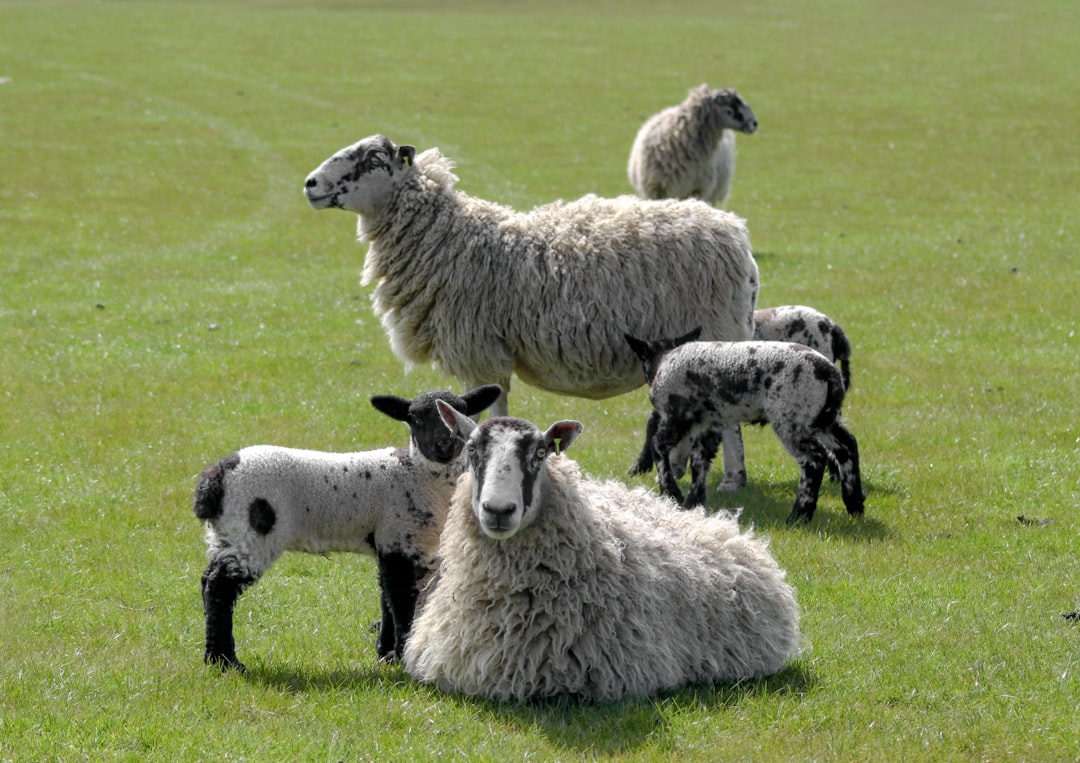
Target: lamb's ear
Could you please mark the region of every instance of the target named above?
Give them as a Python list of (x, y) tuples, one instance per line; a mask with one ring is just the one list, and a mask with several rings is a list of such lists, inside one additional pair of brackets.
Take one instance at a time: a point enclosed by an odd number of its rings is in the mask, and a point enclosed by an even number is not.
[(643, 361), (648, 361), (652, 357), (654, 353), (649, 343), (645, 341), (624, 333), (624, 337), (628, 343), (631, 349), (638, 358)]
[(702, 327), (698, 326), (690, 331), (674, 340), (674, 346), (679, 346), (686, 343), (696, 341), (700, 336), (702, 332)]
[(564, 420), (552, 424), (544, 434), (545, 444), (549, 452), (553, 451), (557, 454), (567, 449), (583, 430), (583, 426), (580, 422), (572, 420)]
[(465, 413), (470, 416), (475, 416), (497, 401), (502, 393), (502, 387), (496, 384), (489, 384), (478, 387), (463, 394), (462, 397), (465, 400), (467, 408)]
[(376, 395), (371, 397), (371, 403), (377, 410), (394, 419), (400, 421), (407, 421), (410, 406), (412, 401), (398, 396), (390, 395)]
[(416, 154), (416, 148), (411, 145), (403, 145), (398, 148), (397, 154), (397, 158), (407, 167), (412, 165)]
[(436, 400), (436, 405), (443, 421), (453, 436), (464, 441), (467, 440), (471, 433), (476, 429), (477, 425), (474, 421), (464, 414), (455, 409), (443, 400)]

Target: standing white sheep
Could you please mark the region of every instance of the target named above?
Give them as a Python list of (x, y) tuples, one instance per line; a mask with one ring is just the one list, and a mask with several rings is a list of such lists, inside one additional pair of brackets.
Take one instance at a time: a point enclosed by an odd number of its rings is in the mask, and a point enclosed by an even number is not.
[(411, 625), (420, 584), (434, 568), (439, 539), (455, 482), (465, 467), (461, 443), (448, 435), (435, 402), (439, 402), (474, 416), (497, 399), (500, 389), (490, 384), (459, 396), (449, 392), (427, 392), (412, 400), (390, 395), (373, 396), (371, 402), (377, 410), (410, 426), (409, 449), (392, 448), (354, 453), (332, 453), (267, 446), (246, 447), (208, 466), (200, 476), (194, 498), (194, 514), (205, 522), (208, 564), (201, 581), (206, 623), (205, 662), (227, 668), (245, 669), (236, 656), (232, 614), (239, 595), (258, 580), (285, 550), (311, 553), (354, 552), (377, 556), (382, 610), (376, 653), (384, 662), (397, 659)]
[(595, 701), (653, 695), (688, 684), (746, 680), (780, 671), (799, 648), (798, 608), (793, 591), (764, 541), (739, 531), (736, 516), (723, 512), (708, 517), (701, 511), (678, 512), (672, 502), (643, 488), (582, 478), (576, 463), (558, 454), (572, 443), (583, 427), (577, 421), (559, 421), (543, 432), (525, 420), (495, 417), (479, 425), (446, 406), (439, 406), (449, 426), (467, 442), (471, 471), (461, 478), (450, 508), (440, 551), (440, 570), (426, 591), (404, 651), (403, 664), (412, 677), (446, 691), (507, 701), (566, 696)]
[(630, 183), (641, 197), (650, 199), (673, 198), (697, 198), (722, 207), (729, 193), (735, 169), (735, 131), (754, 133), (759, 125), (753, 112), (733, 89), (712, 89), (703, 84), (690, 90), (683, 103), (665, 109), (650, 117), (639, 130), (633, 143), (628, 164), (628, 176)]
[[(715, 433), (721, 431), (725, 447), (725, 479), (730, 479), (728, 433), (743, 423), (769, 423), (800, 469), (800, 479), (789, 522), (809, 522), (815, 512), (824, 470), (830, 458), (837, 462), (844, 504), (850, 515), (863, 515), (865, 497), (862, 489), (857, 441), (839, 419), (845, 392), (840, 370), (823, 355), (803, 345), (780, 342), (697, 342), (695, 331), (678, 338), (643, 341), (627, 335), (626, 339), (641, 360), (650, 386), (649, 396), (654, 408), (648, 419), (645, 448), (652, 447), (661, 492), (690, 507), (704, 503), (707, 477), (716, 449)], [(672, 455), (689, 439), (692, 486), (684, 500), (677, 484)]]
[(413, 146), (399, 146), (378, 134), (337, 152), (306, 178), (305, 195), (314, 209), (339, 208), (359, 214), (358, 235), (369, 243), (361, 282), (376, 285), (372, 301), (396, 355), (407, 364), (430, 362), (469, 385), (495, 382), (505, 391), (492, 412), (505, 415), (512, 372), (534, 386), (557, 393), (600, 399), (627, 392), (643, 384), (638, 363), (623, 339), (624, 332), (668, 337), (701, 325), (706, 339), (750, 339), (759, 277), (743, 219), (698, 201), (643, 201), (630, 196), (606, 199), (590, 195), (573, 202), (555, 202), (524, 213), (456, 191), (452, 163), (433, 148), (417, 156)]

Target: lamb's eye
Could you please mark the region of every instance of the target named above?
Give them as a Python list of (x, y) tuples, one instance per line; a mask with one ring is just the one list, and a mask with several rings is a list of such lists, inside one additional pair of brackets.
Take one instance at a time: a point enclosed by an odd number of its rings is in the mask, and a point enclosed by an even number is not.
[(476, 446), (471, 444), (467, 446), (467, 451), (469, 458), (476, 458)]
[(544, 447), (539, 447), (535, 452), (535, 458), (537, 461), (541, 461), (545, 459), (547, 452)]

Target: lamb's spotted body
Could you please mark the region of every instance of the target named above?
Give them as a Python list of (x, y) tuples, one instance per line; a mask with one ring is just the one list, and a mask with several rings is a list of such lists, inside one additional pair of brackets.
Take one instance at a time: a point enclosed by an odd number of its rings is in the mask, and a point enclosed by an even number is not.
[(395, 660), (411, 625), (420, 583), (434, 570), (439, 539), (456, 481), (465, 467), (461, 443), (448, 436), (435, 404), (438, 399), (474, 416), (496, 400), (502, 390), (493, 384), (459, 396), (446, 392), (426, 393), (412, 400), (386, 395), (371, 398), (381, 412), (410, 425), (410, 449), (392, 448), (351, 453), (331, 453), (263, 445), (245, 448), (206, 467), (195, 492), (194, 513), (206, 523), (208, 565), (201, 581), (206, 621), (206, 662), (244, 670), (234, 651), (233, 612), (238, 596), (257, 581), (286, 550), (309, 553), (353, 552), (377, 556), (382, 606), (377, 652), (382, 660)]
[[(863, 514), (863, 498), (856, 440), (840, 421), (840, 411), (845, 392), (839, 369), (820, 353), (801, 345), (778, 342), (693, 342), (691, 336), (649, 343), (627, 337), (643, 361), (654, 408), (647, 429), (646, 449), (651, 442), (662, 492), (691, 507), (704, 502), (707, 475), (716, 451), (715, 431), (723, 432), (725, 438), (742, 423), (770, 423), (780, 440), (800, 466), (801, 474), (797, 497), (788, 521), (809, 521), (815, 511), (822, 477), (829, 454), (835, 458), (840, 475), (843, 499), (849, 514)], [(671, 458), (681, 441), (691, 441), (692, 486), (684, 501)]]

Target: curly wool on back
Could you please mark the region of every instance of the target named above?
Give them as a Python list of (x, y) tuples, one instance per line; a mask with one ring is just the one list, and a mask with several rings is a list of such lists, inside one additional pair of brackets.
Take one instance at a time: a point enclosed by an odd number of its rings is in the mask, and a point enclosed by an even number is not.
[[(522, 212), (454, 190), (453, 164), (435, 148), (417, 155), (411, 146), (398, 146), (379, 134), (336, 153), (308, 176), (305, 191), (314, 208), (341, 208), (359, 214), (358, 235), (369, 244), (361, 281), (375, 285), (372, 301), (396, 355), (407, 364), (431, 363), (468, 384), (499, 383), (508, 394), (512, 372), (531, 385), (557, 393), (600, 399), (630, 391), (644, 381), (622, 337), (628, 331), (651, 335), (674, 335), (701, 324), (707, 338), (738, 340), (751, 337), (759, 277), (743, 219), (696, 201), (643, 201), (630, 196), (608, 199), (590, 195), (571, 202), (559, 201)], [(509, 410), (504, 396), (493, 409), (499, 415)]]

